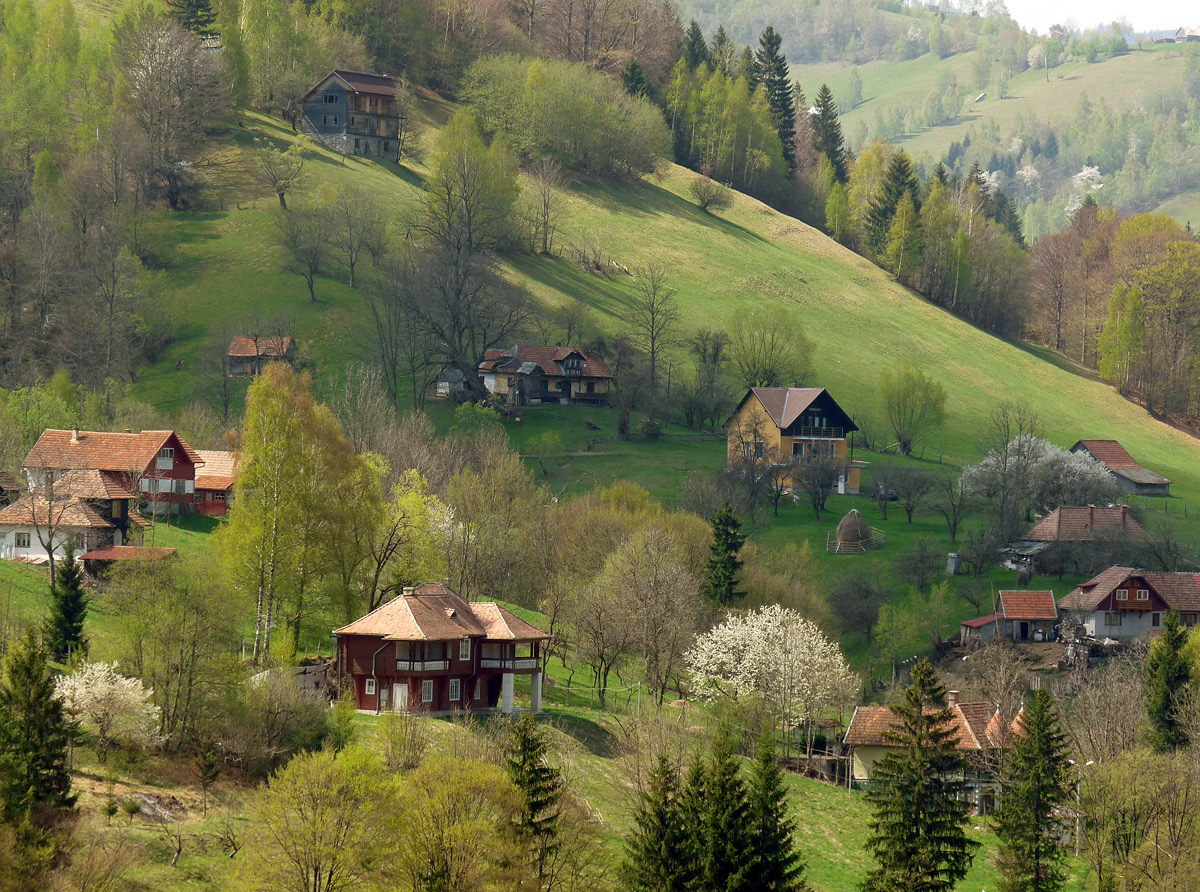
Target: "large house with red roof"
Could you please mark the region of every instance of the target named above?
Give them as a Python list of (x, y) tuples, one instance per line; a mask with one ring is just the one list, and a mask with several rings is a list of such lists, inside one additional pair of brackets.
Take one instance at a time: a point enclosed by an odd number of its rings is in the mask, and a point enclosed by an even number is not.
[(1008, 590), (999, 592), (996, 603), (996, 612), (986, 616), (964, 621), (960, 627), (960, 644), (967, 646), (985, 644), (998, 637), (1009, 638), (1015, 642), (1028, 641), (1049, 641), (1053, 639), (1058, 613), (1053, 591), (1040, 591)]
[(237, 468), (237, 455), (228, 451), (206, 450), (196, 450), (203, 464), (195, 470), (194, 505), (196, 513), (217, 516), (226, 514), (233, 498), (233, 490)]
[(494, 602), (468, 602), (456, 593), (446, 580), (405, 589), (402, 594), (348, 625), (336, 630), (338, 684), (350, 683), (358, 710), (378, 713), (386, 710), (438, 713), (499, 708), (504, 714), (513, 712), (516, 675), (530, 676), (532, 712), (540, 712), (542, 699), (542, 649), (551, 637)]
[[(957, 691), (948, 691), (947, 703), (956, 748), (964, 757), (967, 809), (970, 814), (985, 815), (992, 809), (999, 792), (996, 770), (1004, 749), (1009, 746), (1014, 734), (1021, 734), (1021, 713), (1009, 723), (1005, 721), (998, 708), (988, 702), (960, 703)], [(899, 720), (888, 707), (858, 706), (855, 711), (843, 741), (849, 752), (850, 764), (849, 784), (854, 787), (871, 783), (876, 763), (900, 748), (889, 737), (889, 733), (898, 727)]]
[(23, 470), (33, 490), (44, 493), (53, 489), (54, 481), (67, 472), (75, 470), (98, 471), (125, 490), (136, 495), (159, 511), (174, 513), (190, 512), (193, 506), (196, 468), (203, 465), (202, 458), (173, 431), (105, 432), (48, 429), (42, 434), (23, 463)]
[(395, 83), (391, 76), (336, 68), (309, 90), (303, 99), (303, 130), (337, 151), (350, 155), (375, 156), (397, 161), (401, 145), (400, 130), (402, 124)]
[(1185, 626), (1196, 626), (1200, 620), (1200, 573), (1158, 572), (1128, 567), (1113, 566), (1078, 587), (1057, 603), (1066, 624), (1083, 627), (1087, 636), (1103, 639), (1126, 640), (1157, 634), (1162, 628), (1163, 614), (1170, 608), (1177, 609)]
[(1090, 505), (1079, 507), (1059, 507), (1044, 517), (1018, 539), (1002, 549), (1007, 568), (1036, 572), (1055, 572), (1062, 563), (1068, 549), (1086, 544), (1117, 545), (1144, 539), (1146, 531), (1130, 513), (1127, 505), (1098, 506)]
[(1068, 450), (1073, 453), (1086, 453), (1105, 467), (1108, 471), (1119, 489), (1126, 492), (1143, 495), (1169, 496), (1169, 488), (1172, 481), (1162, 475), (1141, 466), (1117, 440), (1084, 439), (1078, 441)]
[(613, 382), (612, 375), (603, 359), (581, 348), (566, 346), (515, 345), (509, 349), (488, 349), (478, 371), (484, 387), (508, 405), (515, 407), (548, 403), (602, 405), (607, 402)]

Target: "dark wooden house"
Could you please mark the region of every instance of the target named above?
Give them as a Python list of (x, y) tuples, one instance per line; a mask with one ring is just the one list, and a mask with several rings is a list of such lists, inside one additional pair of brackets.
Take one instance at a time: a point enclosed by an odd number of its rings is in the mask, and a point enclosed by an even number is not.
[(303, 100), (304, 130), (322, 142), (343, 154), (380, 157), (397, 160), (400, 148), (400, 129), (402, 125), (394, 80), (387, 75), (335, 69), (308, 91)]
[(228, 369), (229, 376), (242, 377), (252, 377), (261, 374), (263, 367), (270, 362), (285, 362), (292, 365), (295, 360), (295, 343), (291, 336), (234, 336), (227, 351)]
[(485, 388), (508, 405), (514, 407), (546, 403), (604, 405), (613, 387), (613, 379), (604, 359), (583, 349), (569, 346), (515, 345), (507, 349), (488, 349), (478, 371)]
[(516, 675), (531, 676), (531, 711), (540, 712), (542, 696), (542, 648), (551, 637), (494, 602), (466, 602), (445, 581), (412, 588), (361, 618), (335, 631), (339, 685), (349, 679), (358, 709), (372, 712), (395, 711), (440, 713), (498, 708), (505, 713), (512, 713)]

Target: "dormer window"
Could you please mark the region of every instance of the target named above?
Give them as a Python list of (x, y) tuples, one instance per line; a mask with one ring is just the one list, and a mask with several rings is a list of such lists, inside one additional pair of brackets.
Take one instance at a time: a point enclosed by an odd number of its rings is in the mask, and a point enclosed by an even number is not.
[(1116, 592), (1116, 601), (1128, 601), (1128, 589), (1117, 589)]

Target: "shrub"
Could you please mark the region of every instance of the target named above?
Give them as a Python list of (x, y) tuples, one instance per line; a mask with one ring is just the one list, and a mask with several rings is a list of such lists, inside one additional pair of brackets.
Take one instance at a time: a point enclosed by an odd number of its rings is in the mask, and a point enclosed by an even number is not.
[(689, 187), (691, 193), (700, 209), (707, 213), (728, 208), (732, 205), (732, 191), (722, 184), (706, 176), (701, 175), (693, 179)]

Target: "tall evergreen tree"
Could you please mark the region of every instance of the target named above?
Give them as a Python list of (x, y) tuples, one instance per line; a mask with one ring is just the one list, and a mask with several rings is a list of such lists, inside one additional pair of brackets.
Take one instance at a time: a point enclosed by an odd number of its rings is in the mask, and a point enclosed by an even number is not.
[(720, 604), (729, 605), (745, 594), (737, 588), (742, 562), (737, 556), (745, 542), (745, 537), (741, 531), (741, 523), (734, 514), (729, 503), (725, 503), (714, 515), (711, 522), (713, 538), (707, 563), (704, 586), (705, 595)]
[(527, 714), (513, 725), (505, 750), (505, 767), (508, 775), (521, 794), (522, 802), (517, 824), (518, 833), (529, 843), (535, 875), (541, 880), (549, 859), (557, 848), (558, 822), (563, 792), (563, 783), (560, 773), (548, 762), (549, 743), (543, 730), (537, 726), (532, 716)]
[(772, 741), (765, 737), (760, 743), (750, 783), (750, 804), (756, 866), (757, 888), (765, 892), (806, 892), (810, 888), (804, 878), (804, 862), (795, 845), (795, 821), (789, 815), (782, 773), (777, 765)]
[(701, 853), (699, 889), (703, 892), (749, 892), (758, 888), (750, 806), (745, 785), (739, 771), (738, 763), (729, 747), (727, 739), (721, 737), (714, 746), (705, 779), (703, 825), (703, 849)]
[(832, 166), (836, 180), (844, 184), (848, 182), (846, 163), (847, 159), (843, 136), (838, 115), (838, 110), (831, 91), (827, 84), (822, 84), (814, 104), (816, 112), (811, 118), (813, 144), (816, 151), (826, 157)]
[(55, 688), (46, 652), (37, 642), (31, 630), (24, 638), (13, 645), (0, 667), (0, 798), (6, 819), (18, 823), (37, 805), (73, 808), (76, 797), (71, 794), (71, 779), (67, 768), (70, 730), (61, 702), (55, 695)]
[(622, 870), (625, 887), (633, 892), (689, 892), (694, 872), (680, 801), (679, 775), (665, 756), (660, 756), (649, 778), (649, 788), (642, 794), (639, 811), (635, 817), (635, 829), (627, 844), (626, 859)]
[(182, 27), (201, 37), (211, 37), (217, 33), (214, 27), (217, 16), (212, 7), (211, 0), (166, 0), (167, 12), (177, 20)]
[(895, 892), (899, 890), (922, 890), (926, 892), (949, 892), (969, 869), (977, 843), (965, 835), (967, 816), (961, 802), (963, 759), (956, 749), (952, 711), (946, 706), (946, 693), (932, 666), (924, 659), (913, 666), (912, 682), (906, 690), (903, 702), (891, 708), (898, 721), (884, 736), (895, 750), (876, 763), (874, 773), (877, 786), (866, 794), (874, 811), (867, 846), (877, 862), (861, 885), (864, 892)]
[(773, 124), (779, 135), (784, 158), (790, 168), (795, 166), (795, 106), (787, 62), (781, 50), (782, 36), (768, 25), (760, 37), (759, 47), (755, 54), (756, 81), (764, 89)]
[(681, 823), (684, 848), (688, 866), (687, 889), (697, 890), (700, 882), (701, 863), (707, 843), (705, 831), (705, 816), (707, 789), (707, 773), (705, 763), (698, 753), (690, 763), (679, 793), (678, 808)]
[(737, 55), (737, 48), (726, 32), (723, 25), (719, 25), (710, 43), (709, 54), (710, 63), (715, 71), (719, 71), (728, 78), (734, 75)]
[(628, 93), (636, 97), (649, 97), (651, 93), (651, 86), (643, 68), (636, 59), (631, 58), (621, 73), (622, 83)]
[(1000, 892), (1058, 892), (1066, 881), (1062, 863), (1065, 854), (1057, 841), (1062, 828), (1054, 811), (1070, 798), (1069, 762), (1064, 738), (1052, 700), (1045, 690), (1035, 690), (1023, 710), (1021, 730), (1006, 756), (1001, 776), (1002, 797), (996, 816), (996, 830), (1001, 842), (998, 863), (1002, 873)]
[(983, 170), (976, 161), (971, 167), (963, 181), (964, 190), (973, 184), (977, 187), (981, 203), (981, 209), (984, 215), (990, 218), (993, 217), (993, 203), (991, 193), (986, 181)]
[(752, 93), (757, 87), (756, 73), (753, 52), (749, 46), (745, 46), (742, 50), (737, 63), (736, 69), (732, 76), (735, 80), (740, 77), (746, 80), (749, 89)]
[(52, 660), (62, 663), (69, 659), (73, 653), (87, 654), (88, 642), (83, 633), (90, 600), (84, 589), (83, 569), (76, 563), (73, 547), (69, 541), (63, 557), (57, 564), (54, 583), (51, 588), (50, 612), (45, 622), (43, 640)]
[(1177, 698), (1189, 682), (1189, 665), (1182, 651), (1187, 640), (1188, 632), (1181, 622), (1177, 611), (1172, 607), (1164, 616), (1162, 633), (1152, 644), (1145, 668), (1145, 681), (1151, 742), (1155, 749), (1162, 752), (1188, 745), (1188, 737), (1179, 720), (1177, 712)]
[(898, 150), (892, 155), (882, 184), (868, 206), (865, 224), (867, 240), (872, 251), (878, 256), (885, 251), (891, 223), (905, 193), (911, 196), (915, 212), (919, 213), (920, 183), (914, 172), (910, 159), (903, 150)]
[(702, 64), (706, 64), (710, 61), (707, 42), (697, 21), (693, 19), (690, 22), (684, 38), (683, 57), (689, 69), (694, 71)]

